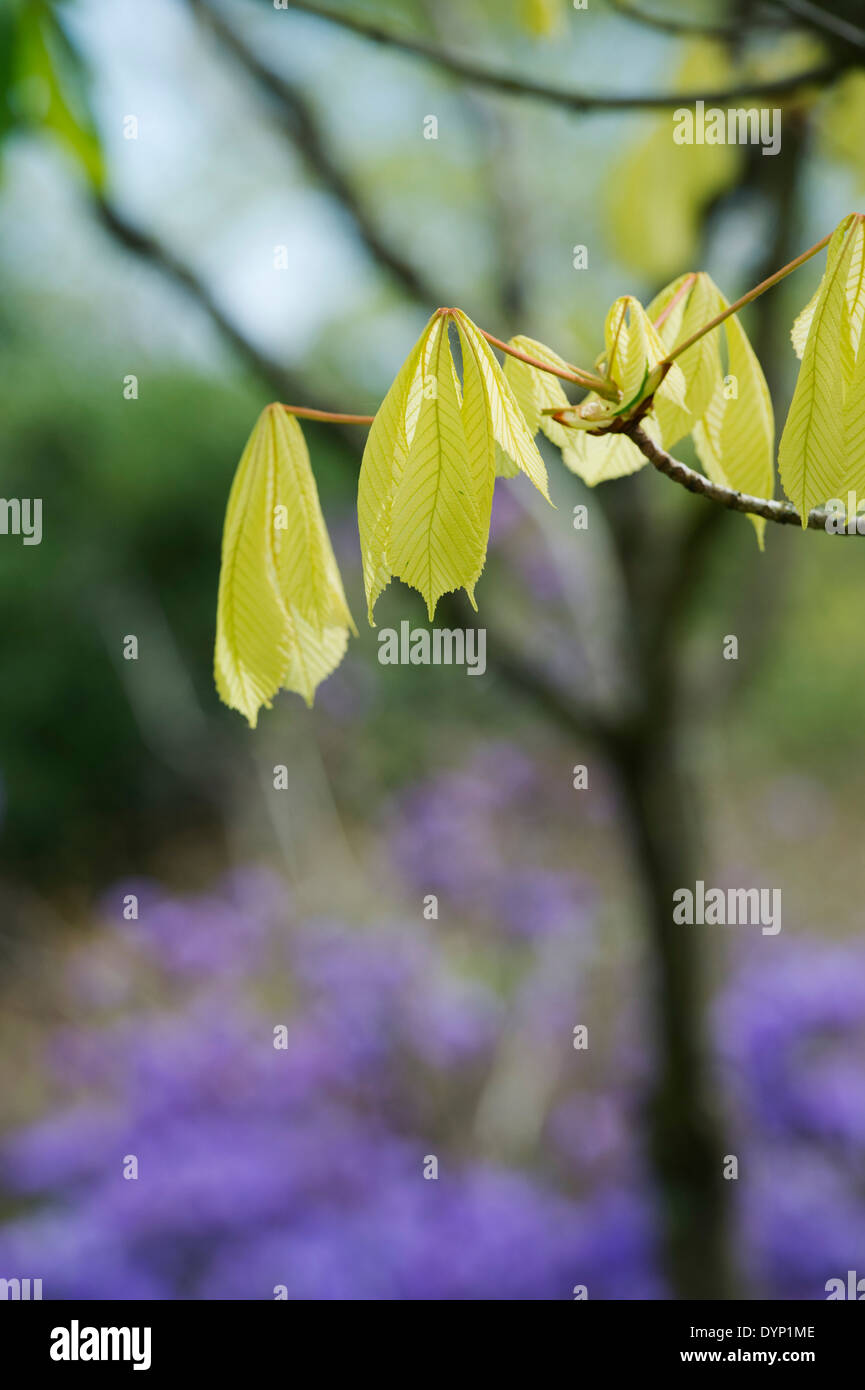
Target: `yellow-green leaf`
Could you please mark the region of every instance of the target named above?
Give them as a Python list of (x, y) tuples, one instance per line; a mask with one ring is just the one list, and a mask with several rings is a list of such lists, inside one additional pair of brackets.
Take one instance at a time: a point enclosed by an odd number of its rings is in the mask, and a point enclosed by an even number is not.
[(421, 406), (423, 368), (428, 358), (433, 330), (439, 321), (433, 316), (405, 361), (377, 412), (368, 436), (361, 464), (358, 489), (358, 521), (364, 582), (367, 599), (369, 623), (373, 625), (373, 610), (377, 599), (389, 582), (392, 573), (387, 556), (393, 498), (400, 479)]
[[(826, 282), (826, 277), (836, 266), (838, 257), (845, 244), (845, 238), (855, 214), (851, 214), (844, 218), (834, 231), (827, 248), (826, 270), (811, 298), (795, 319), (791, 331), (791, 338), (797, 357), (802, 359), (817, 302)], [(852, 305), (857, 298), (861, 285), (863, 270), (862, 252), (854, 247), (847, 282), (848, 305)], [(847, 364), (852, 367), (852, 356)]]
[(268, 708), (280, 687), (298, 691), (311, 705), (316, 687), (340, 662), (352, 623), (322, 512), (299, 422), (276, 404), (263, 410), (244, 450), (231, 489), (225, 519), (217, 612), (215, 674), (218, 693), (225, 703), (243, 713), (254, 728), (261, 706)]
[(865, 333), (862, 328), (865, 317), (865, 224), (860, 220), (852, 235), (851, 265), (846, 282), (849, 317), (849, 330), (846, 336), (843, 424), (847, 467), (840, 494), (854, 493), (858, 499), (865, 497)]
[[(489, 520), (479, 517), (477, 499), (484, 460), (470, 458), (461, 402), (458, 396), (448, 338), (448, 320), (440, 317), (432, 329), (428, 377), (425, 383), (416, 427), (393, 500), (387, 555), (392, 573), (423, 593), (431, 619), (441, 594), (465, 586), (470, 595), (484, 564)], [(483, 441), (484, 456), (491, 473), (492, 454)], [(471, 386), (472, 418), (474, 424), (475, 393)]]
[(642, 305), (633, 296), (623, 296), (613, 303), (605, 321), (606, 373), (621, 391), (621, 402), (612, 408), (615, 415), (627, 415), (648, 395), (653, 393), (658, 400), (665, 400), (684, 413), (685, 381), (677, 364), (673, 363), (656, 386), (657, 375), (652, 372), (666, 357), (666, 349)]
[[(662, 393), (656, 393), (655, 409), (665, 447), (671, 448), (690, 432), (705, 412), (722, 379), (720, 352), (720, 327), (701, 338), (677, 359), (685, 384), (685, 409)], [(726, 307), (726, 302), (715, 284), (707, 274), (701, 272), (680, 277), (658, 295), (647, 310), (667, 353), (684, 342)]]
[[(508, 354), (504, 364), (504, 373), (530, 430), (533, 435), (541, 428), (551, 439), (563, 429), (541, 413), (546, 409), (568, 408), (569, 402), (559, 378)], [(563, 359), (545, 345), (531, 338), (521, 335), (512, 338), (507, 345), (565, 372), (569, 369)], [(549, 433), (550, 424), (554, 433)]]
[[(589, 486), (632, 474), (644, 467), (648, 460), (632, 441), (623, 433), (611, 433), (596, 436), (582, 431), (574, 431), (568, 446), (563, 452), (563, 460), (568, 468), (577, 475)], [(656, 442), (660, 442), (660, 431), (657, 423), (650, 415), (642, 421), (642, 427)]]
[[(693, 436), (698, 455), (709, 477), (716, 482), (739, 491), (762, 497), (771, 497), (773, 493), (774, 421), (771, 399), (761, 366), (737, 317), (733, 315), (723, 325), (726, 336), (728, 357), (728, 381), (719, 380), (703, 417), (694, 427)], [(762, 550), (765, 519), (751, 516)]]
[(545, 498), (549, 501), (548, 484), (546, 468), (534, 441), (533, 434), (517, 402), (510, 384), (504, 374), (492, 350), (477, 327), (462, 311), (456, 310), (454, 315), (463, 337), (470, 343), (483, 378), (492, 418), (494, 437), (503, 455), (532, 481)]
[[(458, 321), (463, 373), (462, 390), (462, 419), (473, 486), (473, 499), (482, 542), (479, 573), (485, 562), (496, 473), (496, 449), (492, 413), (481, 362), (476, 354), (476, 347)], [(470, 599), (474, 604), (473, 585), (468, 583), (467, 588)]]
[(844, 343), (850, 340), (850, 320), (846, 289), (854, 242), (852, 226), (846, 233), (842, 251), (826, 274), (815, 308), (792, 401), (780, 443), (779, 462), (781, 480), (785, 491), (800, 513), (803, 526), (807, 525), (808, 511), (837, 495), (846, 475), (844, 428)]

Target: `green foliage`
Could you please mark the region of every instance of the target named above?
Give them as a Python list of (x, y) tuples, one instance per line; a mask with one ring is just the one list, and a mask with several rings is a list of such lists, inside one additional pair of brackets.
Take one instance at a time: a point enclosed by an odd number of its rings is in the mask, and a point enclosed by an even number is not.
[[(370, 623), (378, 596), (393, 575), (422, 592), (431, 617), (442, 594), (465, 586), (472, 603), (475, 585), (484, 566), (497, 458), (509, 475), (523, 471), (547, 498), (546, 470), (512, 390), (483, 335), (461, 311), (440, 312), (431, 318), (375, 417), (363, 457), (358, 492), (359, 527)], [(458, 378), (450, 341), (449, 323), (455, 323), (461, 350), (462, 383)]]
[[(672, 145), (669, 113), (644, 119), (639, 129), (646, 132), (614, 163), (609, 181), (606, 212), (613, 250), (623, 262), (656, 281), (672, 273), (676, 267), (691, 260), (697, 250), (698, 234), (706, 206), (735, 180), (743, 162), (743, 152), (737, 145)], [(676, 91), (721, 90), (730, 81), (731, 63), (723, 44), (697, 39), (684, 46), (683, 57), (670, 82)]]
[(57, 5), (49, 0), (7, 0), (8, 7), (0, 18), (0, 139), (19, 128), (44, 131), (72, 157), (90, 184), (99, 191), (104, 186), (105, 172), (102, 152), (89, 99), (87, 74), (80, 56), (68, 34)]
[[(773, 495), (774, 414), (765, 376), (738, 317), (707, 273), (691, 271), (665, 286), (646, 311), (634, 296), (621, 296), (610, 307), (604, 324), (604, 346), (592, 373), (571, 366), (547, 345), (519, 334), (506, 345), (503, 371), (484, 333), (459, 309), (440, 309), (431, 317), (372, 421), (359, 476), (358, 521), (369, 621), (382, 592), (395, 576), (422, 594), (431, 620), (441, 595), (464, 587), (473, 606), (475, 586), (484, 568), (495, 479), (524, 473), (549, 501), (546, 469), (533, 437), (540, 431), (558, 448), (566, 466), (590, 486), (635, 472), (648, 461), (631, 436), (637, 424), (667, 450), (690, 434), (707, 477), (728, 490), (764, 499)], [(310, 703), (316, 687), (342, 658), (351, 624), (298, 423), (283, 407), (265, 410), (240, 461), (227, 512), (218, 612), (216, 665), (219, 694), (255, 724), (258, 712), (282, 686), (301, 692)], [(803, 361), (780, 449), (781, 482), (806, 521), (809, 508), (847, 490), (865, 490), (865, 217), (853, 213), (829, 239), (826, 272), (814, 298), (796, 320), (791, 337)], [(287, 510), (287, 533), (280, 539), (272, 518), (279, 502)], [(571, 402), (562, 383), (590, 386), (579, 402)], [(763, 547), (765, 520), (752, 514), (759, 545)]]

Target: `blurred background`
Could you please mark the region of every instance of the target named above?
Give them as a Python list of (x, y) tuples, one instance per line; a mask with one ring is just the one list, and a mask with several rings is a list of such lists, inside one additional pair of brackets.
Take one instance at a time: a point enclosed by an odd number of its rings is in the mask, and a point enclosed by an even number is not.
[[(585, 366), (600, 352), (604, 312), (619, 293), (648, 299), (675, 274), (705, 267), (731, 300), (860, 208), (865, 171), (865, 40), (854, 5), (570, 4), (568, 0), (343, 0), (335, 20), (267, 0), (2, 0), (0, 7), (0, 423), (5, 497), (43, 498), (42, 545), (0, 535), (0, 1278), (41, 1278), (46, 1299), (512, 1299), (749, 1297), (811, 1300), (865, 1261), (865, 948), (861, 933), (861, 547), (771, 526), (760, 556), (750, 523), (684, 493), (650, 470), (590, 492), (549, 454), (553, 513), (520, 480), (499, 483), (477, 621), (444, 604), (436, 621), (486, 626), (488, 671), (379, 665), (363, 602), (354, 504), (363, 430), (304, 427), (359, 635), (311, 710), (284, 693), (254, 731), (217, 701), (211, 671), (221, 526), (231, 476), (258, 411), (269, 401), (372, 412), (433, 308), (455, 303), (493, 334), (528, 333)], [(783, 109), (781, 152), (672, 144), (677, 93)], [(671, 927), (671, 891), (701, 878), (708, 884), (782, 889), (783, 929)], [(783, 422), (796, 371), (788, 327), (820, 278), (816, 260), (752, 307), (746, 319)], [(427, 622), (419, 596), (394, 583), (377, 608), (379, 626)], [(504, 92), (482, 74), (517, 74), (548, 94)], [(588, 530), (571, 525), (576, 504), (589, 506)], [(721, 656), (727, 634), (739, 637), (738, 661)], [(576, 110), (555, 93), (588, 94)]]

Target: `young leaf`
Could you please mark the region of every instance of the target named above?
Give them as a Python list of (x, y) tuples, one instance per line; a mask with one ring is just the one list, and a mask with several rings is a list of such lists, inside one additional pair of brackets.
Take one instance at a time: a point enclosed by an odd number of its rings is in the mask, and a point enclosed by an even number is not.
[[(569, 402), (560, 380), (553, 375), (508, 354), (504, 364), (504, 373), (530, 431), (534, 436), (540, 428), (555, 442), (556, 432), (563, 433), (563, 428), (542, 414), (542, 410), (568, 408)], [(509, 346), (561, 370), (569, 370), (565, 361), (544, 344), (525, 336), (515, 336), (509, 342)]]
[[(473, 498), (482, 544), (478, 574), (485, 562), (496, 473), (496, 445), (492, 413), (481, 363), (476, 355), (476, 349), (459, 322), (458, 327), (462, 359), (462, 419), (473, 484)], [(474, 586), (470, 584), (466, 586), (470, 600), (474, 605)]]
[(439, 320), (432, 317), (405, 362), (379, 408), (369, 432), (361, 463), (358, 491), (358, 521), (364, 581), (367, 598), (369, 623), (373, 626), (373, 610), (378, 597), (387, 586), (392, 574), (387, 555), (393, 499), (400, 480), (421, 406), (423, 367), (427, 362), (433, 330)]
[[(546, 468), (534, 441), (533, 434), (517, 402), (512, 389), (488, 343), (472, 321), (459, 309), (454, 314), (462, 341), (470, 346), (483, 378), (492, 418), (494, 437), (502, 453), (515, 469), (524, 473), (549, 502), (549, 498)], [(508, 469), (506, 476), (516, 476)]]
[[(826, 271), (810, 300), (797, 316), (791, 329), (791, 338), (797, 357), (802, 359), (817, 302), (826, 282), (826, 276), (835, 269), (839, 255), (845, 243), (845, 238), (855, 214), (849, 214), (839, 225), (833, 233), (827, 249)], [(855, 299), (862, 274), (861, 254), (856, 265), (852, 260), (848, 277), (848, 300)]]
[(492, 452), (477, 419), (478, 393), (471, 387), (471, 423), (475, 448), (480, 444), (483, 456), (471, 458), (448, 338), (448, 318), (440, 316), (431, 332), (429, 374), (425, 382), (417, 423), (394, 496), (387, 556), (392, 573), (423, 593), (431, 620), (440, 595), (465, 586), (470, 596), (484, 564), (489, 520), (479, 516), (479, 495), (492, 497)]
[[(722, 381), (719, 328), (701, 338), (677, 360), (685, 381), (685, 410), (659, 393), (655, 399), (655, 410), (665, 447), (671, 448), (693, 430), (696, 421), (703, 416)], [(702, 272), (680, 277), (658, 295), (646, 312), (655, 325), (666, 352), (685, 341), (726, 307), (726, 302), (709, 275)]]
[[(648, 461), (645, 456), (627, 436), (621, 433), (594, 435), (581, 431), (574, 431), (562, 456), (567, 467), (591, 487), (603, 482), (632, 474), (645, 466)], [(660, 431), (656, 420), (649, 414), (642, 422), (643, 428), (656, 442), (660, 442)]]
[(853, 224), (849, 224), (840, 253), (827, 271), (815, 306), (793, 397), (779, 447), (779, 469), (784, 490), (799, 511), (803, 526), (807, 525), (808, 511), (839, 493), (847, 474), (844, 433), (844, 344), (850, 342), (850, 319), (846, 289), (853, 251)]
[(243, 713), (254, 729), (261, 706), (268, 708), (280, 687), (298, 691), (311, 705), (316, 687), (340, 662), (353, 624), (322, 514), (306, 447), (298, 421), (277, 404), (264, 409), (244, 450), (231, 489), (225, 519), (217, 612), (215, 674), (218, 693), (225, 703)]
[[(559, 379), (509, 355), (505, 362), (505, 374), (511, 385), (516, 399), (533, 434), (539, 429), (561, 451), (563, 460), (572, 471), (579, 472), (578, 461), (584, 455), (578, 450), (574, 458), (568, 457), (574, 445), (575, 431), (559, 423), (543, 411), (569, 409), (570, 404)], [(567, 370), (569, 365), (546, 345), (525, 336), (511, 338), (509, 345), (557, 368)]]
[(849, 322), (845, 346), (845, 370), (843, 420), (847, 466), (840, 496), (852, 492), (861, 498), (865, 493), (865, 333), (862, 328), (865, 317), (865, 225), (861, 220), (853, 233), (850, 270), (847, 279), (847, 298)]
[[(771, 399), (762, 369), (737, 316), (733, 315), (724, 322), (728, 355), (728, 376), (735, 385), (735, 394), (729, 394), (724, 380), (720, 378), (702, 419), (694, 426), (693, 435), (696, 450), (707, 474), (713, 481), (737, 490), (761, 497), (771, 497), (773, 492), (774, 420)], [(759, 543), (762, 550), (765, 519), (751, 515)], [(722, 308), (727, 306), (720, 295)]]
[(628, 415), (647, 395), (652, 394), (659, 401), (665, 400), (685, 412), (685, 381), (678, 364), (673, 363), (658, 383), (652, 371), (665, 359), (666, 349), (642, 305), (633, 296), (623, 296), (610, 307), (605, 324), (606, 373), (621, 391), (621, 402), (612, 410), (615, 415)]

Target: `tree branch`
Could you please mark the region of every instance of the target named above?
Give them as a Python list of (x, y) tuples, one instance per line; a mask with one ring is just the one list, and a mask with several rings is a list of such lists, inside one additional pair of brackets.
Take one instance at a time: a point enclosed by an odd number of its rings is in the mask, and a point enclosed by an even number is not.
[(425, 60), (461, 80), (512, 96), (537, 100), (576, 112), (659, 109), (693, 105), (699, 99), (708, 105), (725, 104), (752, 96), (765, 98), (791, 96), (809, 85), (825, 83), (835, 78), (848, 65), (837, 57), (797, 73), (774, 79), (744, 81), (721, 90), (684, 93), (648, 93), (625, 95), (594, 94), (570, 91), (513, 74), (494, 71), (421, 38), (399, 35), (377, 24), (308, 0), (287, 0), (287, 9), (311, 15), (338, 25), (363, 38)]
[(279, 110), (284, 128), (313, 178), (332, 194), (348, 217), (370, 257), (395, 280), (409, 297), (425, 305), (442, 299), (442, 295), (388, 240), (377, 225), (360, 191), (339, 164), (319, 123), (313, 106), (296, 86), (264, 64), (227, 22), (203, 0), (188, 0), (191, 9), (231, 54), (258, 88)]
[[(650, 28), (679, 37), (695, 37), (722, 40), (741, 40), (743, 30), (740, 24), (713, 24), (656, 15), (642, 9), (628, 0), (609, 0), (611, 7), (623, 17)], [(764, 18), (749, 16), (748, 23), (750, 28), (777, 28), (782, 21), (767, 14)]]
[[(803, 526), (801, 516), (792, 503), (760, 498), (737, 491), (716, 483), (676, 459), (648, 436), (638, 423), (625, 427), (624, 431), (659, 472), (669, 477), (691, 492), (706, 498), (730, 510), (760, 517), (779, 524)], [(807, 529), (826, 530), (827, 520), (833, 515), (824, 508), (816, 508), (808, 513)], [(848, 534), (845, 530), (836, 534)]]
[(788, 14), (808, 28), (817, 32), (823, 37), (849, 44), (861, 50), (865, 50), (865, 31), (844, 18), (837, 16), (806, 0), (776, 0)]
[[(254, 344), (222, 309), (209, 288), (193, 269), (152, 233), (137, 226), (104, 195), (93, 195), (92, 205), (101, 224), (119, 244), (147, 262), (194, 298), (247, 365), (282, 398), (291, 397), (310, 400), (310, 408), (329, 414), (328, 403), (317, 397), (299, 377), (289, 371)], [(334, 427), (354, 451), (358, 448), (356, 438), (350, 429), (338, 424)]]

